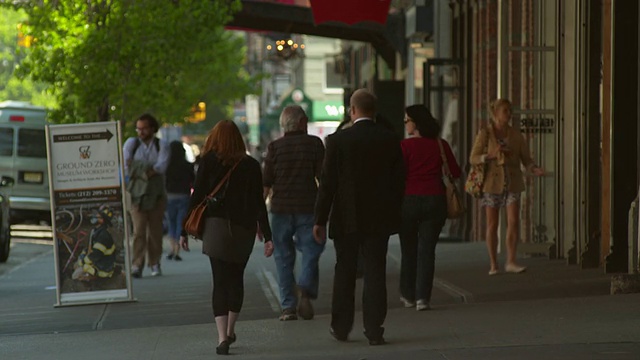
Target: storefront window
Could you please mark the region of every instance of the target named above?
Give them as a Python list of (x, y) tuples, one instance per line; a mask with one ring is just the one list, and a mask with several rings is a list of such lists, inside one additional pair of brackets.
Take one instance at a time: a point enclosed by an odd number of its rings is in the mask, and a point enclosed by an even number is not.
[(535, 162), (546, 169), (546, 175), (542, 177), (526, 176), (525, 181), (527, 188), (522, 197), (521, 206), (521, 238), (525, 243), (546, 245), (557, 241), (557, 191), (556, 162), (559, 146), (558, 123), (556, 118), (557, 100), (557, 66), (556, 61), (557, 5), (555, 0), (513, 0), (502, 3), (506, 6), (500, 21), (502, 26), (508, 33), (502, 58), (507, 64), (502, 67), (507, 91), (502, 95), (513, 102), (514, 126), (520, 130), (527, 141)]

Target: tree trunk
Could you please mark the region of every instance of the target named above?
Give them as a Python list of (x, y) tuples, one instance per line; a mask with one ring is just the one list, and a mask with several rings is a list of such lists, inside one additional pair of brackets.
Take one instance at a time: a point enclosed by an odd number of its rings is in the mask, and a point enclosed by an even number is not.
[(104, 122), (109, 121), (109, 102), (108, 97), (105, 97), (101, 105), (98, 110), (98, 121), (100, 122)]

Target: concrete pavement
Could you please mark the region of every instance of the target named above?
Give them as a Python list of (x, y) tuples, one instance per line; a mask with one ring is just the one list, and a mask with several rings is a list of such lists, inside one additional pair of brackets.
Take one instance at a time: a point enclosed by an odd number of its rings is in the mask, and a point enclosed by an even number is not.
[[(526, 301), (493, 302), (444, 306), (420, 313), (412, 309), (395, 309), (390, 311), (387, 318), (385, 335), (389, 345), (370, 347), (361, 332), (361, 319), (358, 315), (349, 343), (339, 343), (328, 334), (329, 315), (319, 316), (310, 321), (281, 322), (271, 319), (239, 322), (237, 329), (238, 342), (232, 346), (231, 352), (234, 357), (252, 359), (537, 359), (640, 359), (640, 335), (638, 323), (640, 311), (640, 295), (620, 295)], [(17, 336), (0, 337), (0, 352), (2, 359), (205, 359), (215, 357), (216, 334), (212, 324), (184, 326)]]
[[(640, 295), (607, 295), (610, 276), (602, 274), (602, 269), (582, 270), (558, 260), (550, 261), (543, 258), (528, 258), (521, 261), (530, 268), (525, 274), (488, 276), (484, 244), (439, 244), (436, 271), (438, 295), (432, 311), (422, 312), (397, 307), (394, 289), (389, 289), (390, 308), (385, 326), (388, 345), (370, 347), (362, 333), (362, 321), (359, 312), (349, 342), (340, 344), (329, 335), (329, 317), (324, 310), (311, 321), (278, 322), (273, 314), (265, 319), (240, 320), (237, 328), (238, 342), (232, 346), (231, 354), (240, 358), (320, 359), (640, 359)], [(209, 280), (206, 266), (197, 266), (199, 274), (183, 265), (162, 279), (145, 279), (135, 283), (141, 302), (132, 304), (98, 305), (53, 309), (51, 296), (42, 300), (42, 288), (51, 283), (50, 272), (45, 278), (36, 275), (51, 269), (51, 264), (34, 261), (0, 277), (0, 316), (0, 336), (0, 359), (202, 359), (215, 357), (216, 336), (210, 313), (207, 285), (197, 290), (202, 298), (194, 312), (181, 309), (179, 298), (170, 299), (170, 289), (162, 286), (172, 286), (194, 276), (199, 276), (197, 283), (204, 285)], [(151, 307), (163, 308), (170, 312), (190, 316), (189, 325), (165, 326), (157, 322), (144, 324), (145, 317), (140, 311)], [(35, 324), (67, 324), (56, 332), (36, 332), (3, 331), (3, 324), (18, 330), (20, 322)], [(121, 328), (115, 323), (110, 326), (92, 325), (91, 319), (105, 319), (128, 324), (125, 317), (135, 318), (134, 325)], [(390, 244), (390, 268), (397, 262), (396, 242)], [(249, 299), (245, 303), (264, 303), (264, 299)], [(198, 259), (202, 254), (185, 254)], [(28, 308), (29, 314), (15, 311)], [(250, 318), (250, 306), (244, 318)], [(323, 281), (331, 281), (327, 273)]]

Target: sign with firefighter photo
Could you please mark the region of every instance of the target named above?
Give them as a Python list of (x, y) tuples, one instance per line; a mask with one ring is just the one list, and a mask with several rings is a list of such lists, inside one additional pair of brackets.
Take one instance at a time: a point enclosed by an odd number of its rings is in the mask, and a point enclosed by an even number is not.
[(56, 274), (57, 306), (128, 301), (132, 301), (131, 278), (128, 271), (130, 262), (127, 234), (128, 225), (124, 199), (124, 182), (122, 161), (120, 127), (116, 121), (80, 124), (47, 125), (47, 143)]

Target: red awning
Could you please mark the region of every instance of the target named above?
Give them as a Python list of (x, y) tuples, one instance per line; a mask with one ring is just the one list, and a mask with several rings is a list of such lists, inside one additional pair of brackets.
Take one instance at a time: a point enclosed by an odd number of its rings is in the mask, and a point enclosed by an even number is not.
[(368, 21), (385, 24), (386, 22), (391, 0), (310, 0), (315, 24), (317, 25), (326, 22), (334, 21), (349, 24), (353, 24)]

